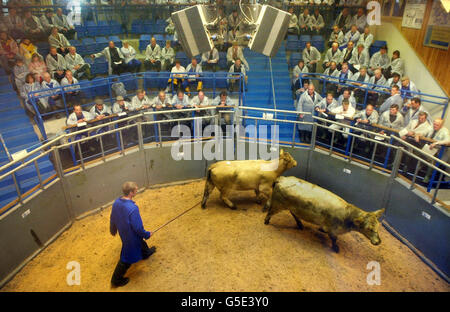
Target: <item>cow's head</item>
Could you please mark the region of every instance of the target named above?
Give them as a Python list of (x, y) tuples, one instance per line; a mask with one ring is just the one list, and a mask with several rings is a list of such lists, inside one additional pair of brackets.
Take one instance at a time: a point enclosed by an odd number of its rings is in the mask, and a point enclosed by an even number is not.
[(284, 151), (282, 148), (280, 151), (280, 156), (279, 154), (280, 161), (284, 161), (286, 165), (286, 169), (289, 169), (293, 167), (297, 166), (297, 162), (296, 161), (288, 152), (284, 152)]
[(381, 209), (374, 212), (369, 212), (358, 218), (355, 223), (358, 227), (358, 231), (364, 235), (370, 240), (373, 245), (379, 245), (381, 242), (378, 232), (379, 223), (378, 219), (384, 214), (385, 209)]

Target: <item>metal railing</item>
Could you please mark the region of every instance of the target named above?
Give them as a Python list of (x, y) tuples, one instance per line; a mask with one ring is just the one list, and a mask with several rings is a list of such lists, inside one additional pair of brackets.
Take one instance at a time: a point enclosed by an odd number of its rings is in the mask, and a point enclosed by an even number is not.
[[(143, 112), (138, 115), (132, 116), (64, 134), (16, 160), (0, 168), (0, 182), (16, 173), (27, 166), (34, 164), (40, 183), (32, 190), (43, 189), (48, 181), (43, 181), (39, 172), (38, 160), (52, 153), (58, 153), (53, 158), (58, 172), (62, 172), (59, 153), (64, 149), (70, 148), (75, 161), (71, 170), (85, 169), (88, 162), (106, 161), (108, 154), (115, 152), (124, 156), (128, 148), (137, 148), (142, 149), (146, 144), (151, 143), (161, 147), (165, 141), (162, 132), (163, 125), (186, 124), (195, 130), (191, 137), (171, 137), (172, 141), (185, 140), (207, 140), (212, 138), (203, 136), (201, 132), (195, 133), (196, 122), (213, 120), (215, 125), (223, 124), (220, 120), (224, 114), (232, 114), (230, 125), (243, 126), (253, 123), (256, 129), (255, 136), (250, 138), (244, 133), (236, 133), (237, 140), (257, 142), (265, 144), (273, 143), (298, 148), (305, 148), (311, 151), (319, 149), (327, 150), (329, 155), (338, 155), (350, 163), (355, 162), (365, 164), (370, 171), (376, 169), (389, 173), (402, 176), (410, 180), (412, 190), (419, 187), (430, 190), (435, 189), (429, 203), (435, 204), (438, 199), (438, 192), (444, 181), (450, 175), (447, 171), (450, 165), (444, 162), (440, 158), (445, 150), (443, 146), (438, 158), (425, 153), (418, 148), (393, 135), (382, 135), (373, 131), (359, 128), (349, 124), (313, 116), (315, 122), (307, 122), (278, 118), (268, 118), (262, 115), (267, 112), (278, 113), (278, 116), (287, 114), (298, 115), (307, 115), (307, 112), (298, 112), (286, 110), (265, 109), (241, 106), (237, 106), (230, 109), (215, 107), (193, 108), (181, 110), (185, 115), (174, 119), (158, 120), (158, 116), (169, 114), (177, 114), (181, 111), (161, 111)], [(262, 138), (258, 136), (258, 123), (263, 122), (275, 125), (292, 127), (292, 137), (279, 138), (277, 142), (272, 142), (272, 138)], [(412, 173), (393, 165), (383, 166), (394, 152), (406, 155), (419, 162)], [(311, 126), (312, 137), (311, 142), (307, 144), (299, 142), (296, 138), (298, 124)], [(101, 149), (91, 155), (84, 155), (82, 151), (82, 145), (91, 142), (98, 144)], [(364, 157), (356, 148), (357, 140), (372, 145), (369, 157)], [(434, 170), (429, 184), (424, 186), (423, 175), (419, 175), (420, 169)], [(348, 138), (344, 148), (335, 146), (334, 137), (347, 134)], [(136, 131), (137, 135), (136, 140), (127, 145), (125, 133), (130, 130)], [(320, 139), (319, 134), (320, 129), (331, 134), (331, 142), (327, 143)], [(23, 194), (16, 180), (15, 185), (17, 192), (18, 203), (22, 202), (24, 198), (32, 193)], [(108, 136), (117, 137), (113, 148), (109, 150), (104, 143)], [(380, 156), (383, 160), (377, 163), (376, 156), (380, 147), (384, 148)], [(145, 134), (146, 128), (153, 128), (154, 132), (150, 136)], [(87, 136), (76, 140), (74, 138), (81, 133)], [(102, 133), (94, 133), (101, 128), (107, 129)], [(248, 111), (257, 112), (252, 116), (247, 115)], [(207, 115), (197, 116), (202, 112), (211, 112)], [(61, 139), (66, 139), (67, 143), (61, 144)], [(333, 124), (339, 128), (332, 128)]]

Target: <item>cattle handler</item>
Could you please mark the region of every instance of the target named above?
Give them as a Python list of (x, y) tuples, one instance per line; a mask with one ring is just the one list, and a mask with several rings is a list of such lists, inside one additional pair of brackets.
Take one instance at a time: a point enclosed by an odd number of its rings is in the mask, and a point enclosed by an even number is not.
[(114, 202), (112, 209), (110, 220), (110, 232), (114, 237), (118, 230), (122, 242), (122, 246), (120, 258), (112, 276), (111, 283), (112, 287), (118, 287), (126, 285), (130, 278), (123, 277), (131, 265), (143, 259), (147, 259), (156, 251), (156, 247), (149, 248), (145, 241), (151, 237), (151, 232), (145, 230), (143, 224), (138, 207), (133, 200), (139, 188), (135, 182), (125, 182), (122, 187), (123, 195)]

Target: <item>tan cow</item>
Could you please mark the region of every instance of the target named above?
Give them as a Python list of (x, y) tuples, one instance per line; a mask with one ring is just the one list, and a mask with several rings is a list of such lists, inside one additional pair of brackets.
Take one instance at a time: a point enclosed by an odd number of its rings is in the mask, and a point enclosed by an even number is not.
[(283, 210), (289, 210), (296, 221), (299, 228), (303, 230), (302, 220), (321, 226), (320, 229), (328, 234), (332, 242), (332, 247), (334, 251), (339, 252), (339, 248), (336, 242), (338, 235), (346, 233), (350, 231), (357, 231), (361, 233), (369, 239), (373, 245), (377, 245), (381, 243), (378, 233), (379, 219), (383, 215), (384, 209), (373, 212), (366, 212), (344, 200), (330, 191), (295, 177), (280, 177), (275, 183), (271, 199), (266, 204), (269, 210), (265, 220), (265, 224), (269, 223), (271, 216)]
[(265, 204), (270, 197), (272, 192), (272, 186), (275, 180), (286, 170), (296, 166), (297, 163), (288, 152), (281, 150), (279, 158), (271, 161), (259, 160), (227, 161), (221, 161), (211, 165), (208, 169), (204, 194), (202, 202), (202, 208), (206, 209), (206, 203), (211, 192), (217, 187), (221, 194), (221, 198), (226, 205), (232, 209), (236, 209), (236, 205), (232, 203), (228, 197), (232, 190), (254, 190), (256, 194), (259, 203)]

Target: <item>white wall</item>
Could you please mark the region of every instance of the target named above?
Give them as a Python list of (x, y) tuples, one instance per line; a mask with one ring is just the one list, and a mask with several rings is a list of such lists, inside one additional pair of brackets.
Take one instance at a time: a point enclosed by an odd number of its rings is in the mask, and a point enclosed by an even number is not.
[[(383, 21), (380, 26), (376, 26), (373, 30), (375, 34), (375, 40), (383, 40), (387, 41), (388, 51), (389, 56), (391, 57), (394, 50), (399, 50), (402, 58), (405, 60), (405, 75), (409, 77), (416, 85), (420, 91), (429, 94), (446, 97), (445, 93), (442, 89), (406, 39), (396, 27), (391, 23)], [(426, 103), (424, 104), (433, 117), (440, 117), (442, 113), (442, 107), (434, 104)], [(446, 118), (445, 126), (450, 127), (450, 118)], [(447, 116), (450, 116), (447, 111)]]

